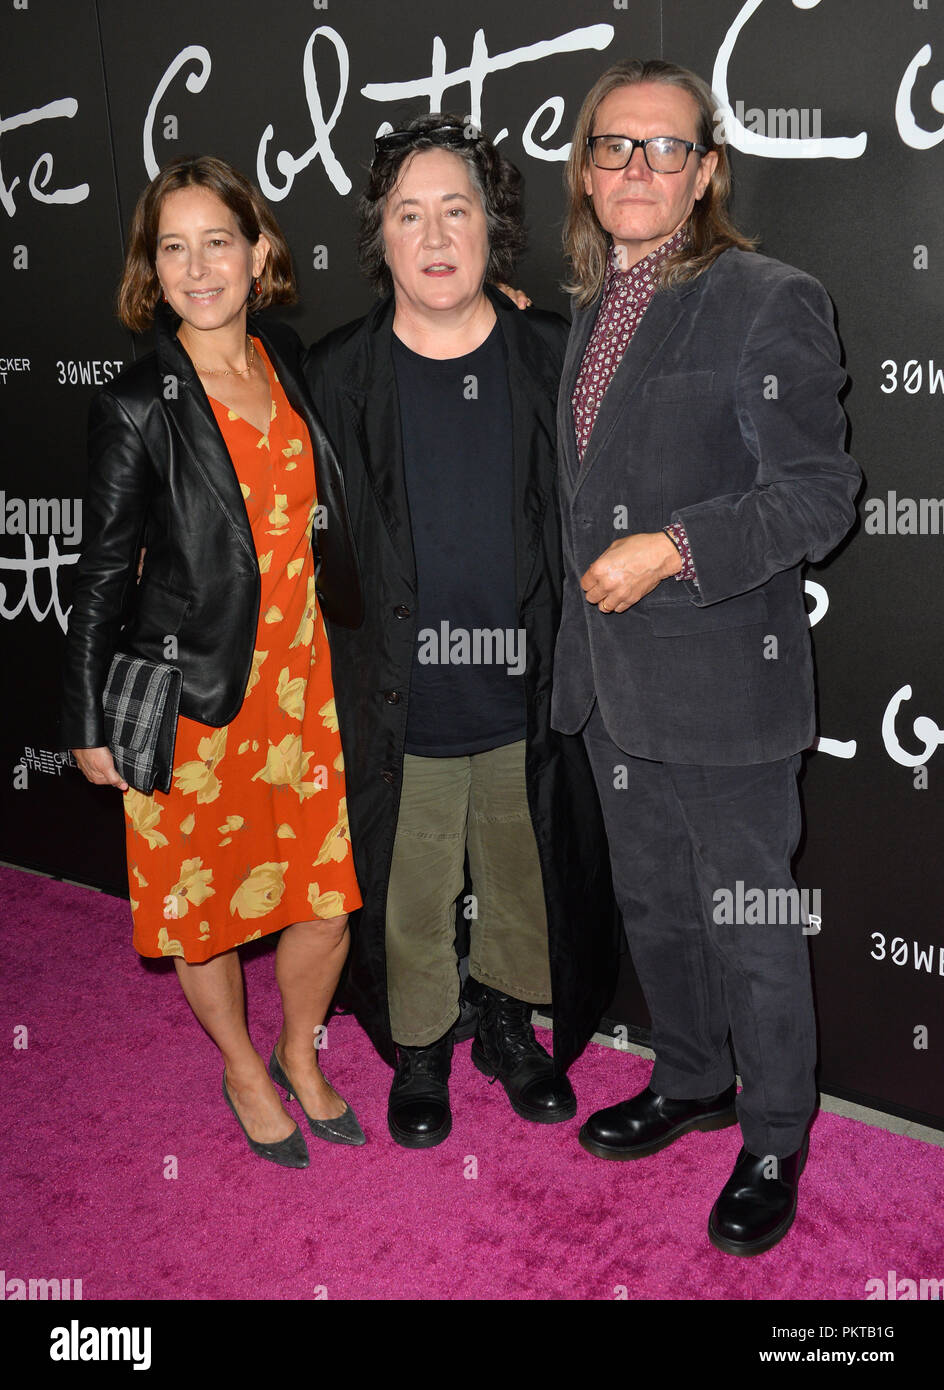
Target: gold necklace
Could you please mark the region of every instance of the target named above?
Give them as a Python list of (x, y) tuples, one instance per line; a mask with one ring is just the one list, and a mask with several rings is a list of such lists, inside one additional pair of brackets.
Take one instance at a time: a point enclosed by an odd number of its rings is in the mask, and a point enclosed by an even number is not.
[(243, 369), (216, 369), (208, 368), (194, 362), (194, 365), (198, 371), (208, 374), (231, 375), (247, 375), (251, 373), (254, 359), (254, 342), (248, 334), (246, 340), (248, 346), (247, 353), (247, 367)]

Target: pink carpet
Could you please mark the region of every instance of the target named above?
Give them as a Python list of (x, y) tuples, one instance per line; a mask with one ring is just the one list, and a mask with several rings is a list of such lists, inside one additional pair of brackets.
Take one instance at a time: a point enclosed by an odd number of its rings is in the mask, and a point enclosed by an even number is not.
[[(467, 1043), (457, 1048), (452, 1084), (454, 1129), (445, 1144), (428, 1152), (403, 1151), (389, 1139), (384, 1118), (390, 1074), (352, 1018), (331, 1023), (324, 1071), (354, 1106), (369, 1138), (366, 1148), (348, 1149), (309, 1139), (313, 1166), (302, 1172), (281, 1170), (251, 1155), (220, 1095), (221, 1068), (213, 1047), (191, 1017), (168, 962), (145, 967), (132, 950), (130, 911), (122, 900), (0, 867), (3, 1075), (0, 1121), (4, 1137), (0, 1183), (5, 1278), (81, 1278), (84, 1299), (424, 1299), (428, 1300), (865, 1299), (867, 1279), (944, 1277), (944, 1150), (826, 1114), (816, 1121), (796, 1226), (779, 1248), (749, 1261), (721, 1255), (706, 1240), (707, 1215), (734, 1162), (740, 1133), (692, 1134), (653, 1159), (619, 1165), (595, 1160), (576, 1143), (577, 1127), (591, 1110), (629, 1095), (646, 1083), (648, 1063), (592, 1044), (571, 1071), (580, 1109), (576, 1122), (544, 1128), (516, 1118), (501, 1090), (473, 1070)], [(245, 961), (251, 1032), (266, 1058), (277, 1031), (278, 1005), (271, 948), (263, 944)], [(19, 1025), (26, 1026), (28, 1047), (10, 1047)]]

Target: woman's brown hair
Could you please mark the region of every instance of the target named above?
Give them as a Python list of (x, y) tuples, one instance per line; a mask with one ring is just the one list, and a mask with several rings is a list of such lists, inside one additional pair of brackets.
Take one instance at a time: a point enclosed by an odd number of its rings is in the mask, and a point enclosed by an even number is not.
[(183, 156), (167, 164), (141, 193), (132, 217), (123, 273), (117, 296), (117, 312), (122, 323), (133, 332), (145, 332), (152, 323), (154, 309), (162, 293), (155, 268), (158, 230), (162, 205), (167, 194), (191, 186), (205, 187), (220, 198), (236, 219), (240, 232), (252, 245), (264, 234), (271, 248), (258, 279), (262, 290), (250, 300), (253, 312), (275, 304), (293, 303), (296, 298), (296, 285), (289, 247), (269, 208), (256, 187), (225, 161), (211, 156)]
[(695, 205), (690, 218), (688, 244), (664, 262), (660, 272), (660, 284), (667, 286), (696, 278), (728, 247), (755, 250), (756, 242), (739, 234), (726, 209), (731, 190), (731, 176), (718, 105), (708, 85), (692, 71), (661, 60), (632, 60), (608, 68), (588, 94), (579, 113), (565, 173), (568, 203), (564, 235), (564, 251), (573, 268), (572, 282), (565, 287), (581, 309), (593, 301), (602, 289), (611, 239), (598, 222), (593, 205), (584, 188), (584, 174), (589, 157), (587, 142), (600, 104), (613, 90), (645, 82), (658, 82), (679, 87), (693, 97), (697, 110), (696, 141), (717, 154), (717, 162), (704, 195)]

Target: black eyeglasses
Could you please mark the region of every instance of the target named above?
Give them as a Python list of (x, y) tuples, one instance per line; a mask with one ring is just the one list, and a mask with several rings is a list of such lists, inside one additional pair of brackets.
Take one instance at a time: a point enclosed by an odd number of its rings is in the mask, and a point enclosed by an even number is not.
[(682, 172), (692, 151), (702, 154), (708, 153), (708, 147), (676, 137), (662, 136), (640, 139), (614, 134), (601, 134), (587, 138), (587, 143), (593, 164), (598, 168), (609, 170), (621, 170), (629, 164), (637, 147), (642, 148), (647, 165), (653, 172), (670, 174)]
[(480, 141), (483, 137), (470, 123), (462, 126), (445, 125), (428, 129), (420, 129), (392, 131), (375, 138), (374, 160), (382, 154), (407, 148), (421, 141), (427, 140), (436, 145), (447, 147), (460, 147)]

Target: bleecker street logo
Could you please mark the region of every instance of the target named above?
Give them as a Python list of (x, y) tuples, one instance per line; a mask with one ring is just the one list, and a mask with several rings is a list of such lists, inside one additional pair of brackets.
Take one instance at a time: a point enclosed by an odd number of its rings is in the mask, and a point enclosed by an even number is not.
[(6, 384), (8, 375), (13, 373), (30, 371), (30, 359), (26, 358), (20, 358), (0, 357), (0, 383)]

